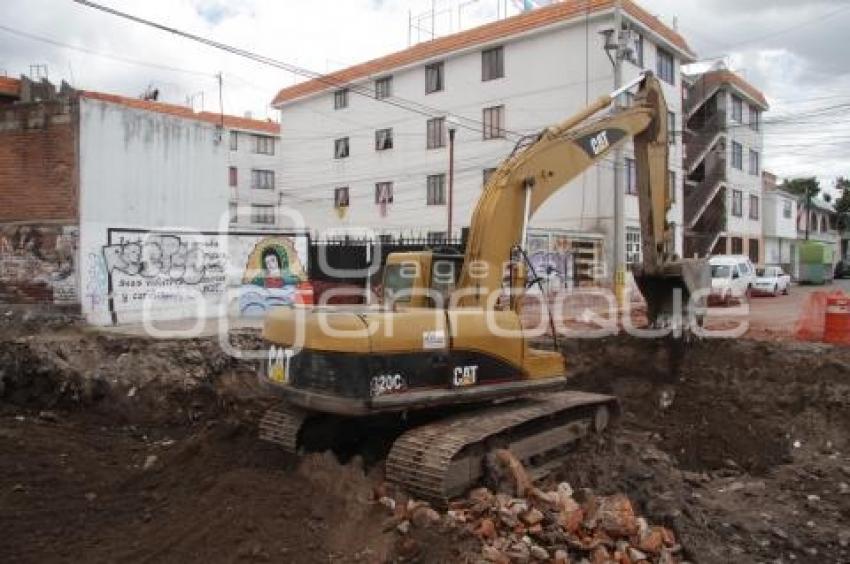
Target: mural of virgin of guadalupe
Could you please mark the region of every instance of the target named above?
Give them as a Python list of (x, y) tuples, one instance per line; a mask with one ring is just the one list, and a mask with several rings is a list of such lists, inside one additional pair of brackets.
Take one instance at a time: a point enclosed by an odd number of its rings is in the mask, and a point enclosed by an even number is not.
[(239, 300), (240, 314), (250, 316), (263, 314), (270, 308), (283, 305), (291, 305), (295, 303), (296, 289), (299, 283), (307, 280), (307, 276), (300, 258), (291, 239), (284, 237), (268, 237), (258, 241), (248, 258), (242, 281)]
[(287, 255), (283, 250), (273, 246), (269, 246), (263, 250), (261, 255), (262, 273), (260, 273), (251, 280), (251, 284), (267, 288), (282, 288), (288, 285), (296, 285), (303, 280), (291, 272), (289, 266), (289, 260)]

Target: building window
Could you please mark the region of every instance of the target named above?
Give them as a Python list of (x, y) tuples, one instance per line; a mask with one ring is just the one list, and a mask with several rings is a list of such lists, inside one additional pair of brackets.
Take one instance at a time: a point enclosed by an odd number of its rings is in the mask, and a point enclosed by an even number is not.
[(254, 153), (270, 155), (274, 155), (274, 138), (272, 137), (260, 135), (253, 135), (254, 143)]
[(425, 66), (426, 88), (426, 94), (444, 90), (444, 62), (436, 62)]
[(731, 95), (732, 105), (732, 119), (740, 123), (744, 122), (743, 121), (743, 101), (738, 95)]
[(237, 187), (238, 183), (238, 176), (237, 167), (231, 166), (229, 169), (229, 187)]
[(752, 104), (748, 104), (749, 112), (749, 126), (752, 130), (757, 131), (760, 129), (760, 110)]
[(641, 241), (641, 234), (640, 229), (626, 226), (625, 235), (626, 239), (625, 254), (625, 259), (627, 264), (639, 264), (642, 262)]
[(492, 175), (497, 170), (494, 166), (493, 168), (485, 168), (483, 171), (483, 185), (487, 186), (486, 185), (489, 181)]
[(482, 51), (482, 81), (487, 81), (504, 77), (504, 49), (500, 46)]
[(657, 74), (659, 78), (671, 84), (675, 84), (675, 77), (674, 58), (672, 54), (658, 47), (657, 52)]
[(348, 107), (348, 89), (341, 89), (334, 92), (334, 109), (336, 110), (343, 109)]
[(504, 121), (504, 106), (497, 106), (483, 109), (483, 139), (505, 138)]
[(255, 169), (251, 171), (252, 175), (252, 188), (257, 189), (274, 189), (274, 171), (268, 170), (261, 170)]
[(732, 143), (732, 166), (738, 170), (742, 170), (743, 168), (742, 145), (734, 141)]
[(675, 203), (676, 199), (676, 173), (672, 170), (668, 170), (668, 201), (671, 203)]
[(275, 222), (275, 213), (273, 205), (255, 205), (257, 204), (251, 206), (251, 219), (252, 223), (273, 225)]
[(334, 189), (334, 208), (345, 208), (349, 207), (349, 187), (338, 187)]
[(783, 203), (783, 217), (789, 220), (792, 216), (792, 202), (786, 199)]
[(635, 159), (625, 158), (625, 164), (626, 180), (625, 193), (627, 194), (636, 195), (638, 192), (637, 188), (636, 165)]
[(446, 201), (445, 197), (446, 175), (444, 174), (436, 174), (427, 176), (427, 205), (445, 205)]
[(383, 99), (392, 96), (392, 76), (388, 76), (375, 80), (375, 97), (378, 99)]
[(238, 223), (238, 204), (231, 202), (229, 205), (229, 221), (232, 225)]
[(376, 131), (375, 136), (375, 147), (376, 151), (381, 151), (393, 148), (393, 136), (391, 127), (386, 129), (380, 129)]
[(749, 174), (754, 175), (759, 175), (760, 164), (759, 161), (759, 152), (750, 149), (749, 154)]
[(676, 115), (673, 111), (668, 111), (668, 140), (669, 144), (674, 145), (676, 142), (676, 137), (677, 133), (676, 126)]
[(827, 230), (827, 225), (826, 216), (821, 216), (820, 225), (820, 231), (822, 232), (826, 232)]
[(732, 215), (738, 217), (742, 217), (742, 199), (743, 195), (742, 191), (732, 189)]
[(748, 247), (750, 261), (754, 264), (758, 264), (760, 261), (760, 243), (758, 239), (749, 239), (749, 243)]
[(379, 182), (375, 184), (375, 204), (389, 204), (393, 202), (393, 182)]
[(229, 149), (232, 151), (238, 151), (238, 132), (232, 130), (229, 134)]
[(749, 218), (755, 220), (759, 220), (759, 197), (756, 195), (749, 195)]
[(444, 147), (446, 143), (445, 118), (440, 117), (427, 120), (427, 148), (431, 149)]
[(738, 255), (743, 254), (743, 239), (739, 237), (733, 237), (730, 239), (731, 243), (731, 254), (735, 254)]
[(336, 139), (334, 143), (334, 155), (336, 159), (348, 158), (349, 154), (349, 137), (344, 138)]

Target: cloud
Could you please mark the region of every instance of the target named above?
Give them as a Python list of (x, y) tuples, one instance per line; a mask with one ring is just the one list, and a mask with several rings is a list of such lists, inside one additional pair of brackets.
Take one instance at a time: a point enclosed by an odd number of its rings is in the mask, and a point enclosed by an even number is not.
[[(767, 95), (772, 107), (765, 119), (765, 166), (781, 175), (817, 174), (826, 181), (839, 174), (850, 174), (840, 157), (849, 153), (850, 143), (834, 129), (850, 125), (843, 114), (827, 118), (806, 117), (812, 109), (850, 100), (850, 61), (843, 48), (850, 19), (850, 4), (845, 0), (772, 0), (702, 0), (693, 3), (676, 0), (637, 0), (670, 26), (675, 16), (679, 30), (701, 57), (721, 57)], [(51, 80), (65, 79), (81, 88), (138, 96), (150, 85), (160, 89), (163, 101), (184, 103), (187, 96), (203, 91), (205, 110), (218, 111), (217, 71), (224, 75), (224, 111), (238, 115), (250, 110), (255, 117), (278, 117), (268, 105), (278, 89), (302, 79), (284, 71), (256, 63), (62, 0), (1, 0), (5, 11), (3, 25), (120, 58), (149, 62), (156, 67), (134, 64), (28, 39), (0, 30), (0, 70), (12, 75), (27, 73), (31, 64), (47, 63)], [(425, 40), (430, 36), (430, 0), (313, 0), (306, 2), (267, 0), (101, 0), (109, 6), (316, 71), (327, 72), (407, 47), (409, 16), (422, 29), (413, 31), (411, 38)], [(494, 19), (498, 1), (465, 2), (458, 13), (458, 0), (440, 0), (433, 24), (438, 35), (457, 28), (459, 16), (464, 28)], [(790, 125), (770, 126), (771, 115), (792, 116)], [(801, 116), (795, 126), (793, 116)]]

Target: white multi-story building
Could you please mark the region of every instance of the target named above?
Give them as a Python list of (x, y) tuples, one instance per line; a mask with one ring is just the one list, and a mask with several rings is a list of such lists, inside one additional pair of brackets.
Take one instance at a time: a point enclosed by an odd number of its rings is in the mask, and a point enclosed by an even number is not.
[[(280, 110), (282, 129), (278, 169), (282, 204), (302, 211), (308, 226), (317, 233), (368, 228), (380, 234), (444, 237), (448, 229), (449, 170), (448, 130), (455, 129), (455, 156), (451, 236), (457, 237), (468, 224), (487, 175), (510, 154), (520, 134), (535, 133), (574, 114), (614, 88), (614, 69), (605, 49), (606, 39), (603, 29), (614, 30), (615, 3), (566, 1), (423, 43), (402, 51), (280, 90), (272, 104)], [(533, 219), (534, 232), (549, 250), (584, 248), (610, 269), (613, 264), (615, 166), (610, 156), (557, 193)], [(634, 3), (623, 1), (622, 19), (631, 57), (622, 64), (624, 82), (649, 68), (663, 80), (673, 131), (682, 123), (680, 64), (694, 61), (694, 54), (680, 35)], [(630, 261), (640, 260), (638, 210), (631, 146), (626, 148), (620, 185), (627, 193), (625, 205), (627, 255)], [(672, 137), (670, 165), (675, 203), (667, 218), (676, 228), (677, 249), (682, 252), (682, 202), (681, 136)]]
[(764, 257), (762, 239), (762, 181), (763, 143), (762, 116), (769, 106), (761, 92), (738, 75), (724, 68), (717, 68), (701, 75), (686, 77), (684, 110), (685, 154), (683, 165), (686, 175), (684, 194), (685, 256), (716, 254), (747, 254), (754, 263), (761, 264)]
[(279, 124), (243, 118), (228, 117), (225, 124), (228, 128), (227, 137), (228, 184), (230, 189), (230, 223), (235, 226), (248, 226), (260, 227), (277, 225), (278, 219), (276, 213), (280, 199), (275, 177), (279, 146)]
[(798, 213), (796, 196), (777, 187), (776, 176), (766, 171), (762, 173), (763, 183), (763, 219), (764, 261), (765, 265), (775, 265), (782, 266), (788, 273), (795, 273), (797, 260), (797, 217)]

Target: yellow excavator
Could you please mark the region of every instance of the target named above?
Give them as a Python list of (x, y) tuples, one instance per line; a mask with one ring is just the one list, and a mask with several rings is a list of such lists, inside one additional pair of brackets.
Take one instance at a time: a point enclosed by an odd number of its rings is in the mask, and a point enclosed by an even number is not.
[[(667, 108), (659, 81), (649, 72), (620, 90), (602, 98), (578, 114), (519, 145), (490, 178), (478, 202), (471, 221), (465, 256), (426, 251), (390, 254), (383, 272), (384, 301), (380, 306), (278, 308), (267, 314), (262, 335), (268, 344), (268, 360), (262, 364), (260, 378), (283, 401), (261, 417), (260, 436), (296, 453), (311, 433), (322, 434), (331, 445), (336, 436), (396, 429), (386, 460), (386, 478), (419, 497), (442, 504), (480, 481), (486, 471), (488, 454), (495, 448), (506, 448), (540, 473), (561, 459), (565, 446), (592, 432), (601, 432), (618, 410), (616, 397), (567, 390), (566, 361), (560, 352), (535, 348), (521, 321), (522, 293), (536, 277), (523, 250), (530, 217), (552, 194), (630, 139), (634, 142), (644, 262), (633, 274), (646, 300), (648, 316), (654, 325), (694, 317), (674, 315), (674, 305), (688, 306), (692, 292), (709, 286), (709, 270), (705, 260), (680, 260), (672, 253), (672, 231), (666, 220), (669, 205)], [(639, 86), (632, 105), (592, 121), (627, 88)]]

